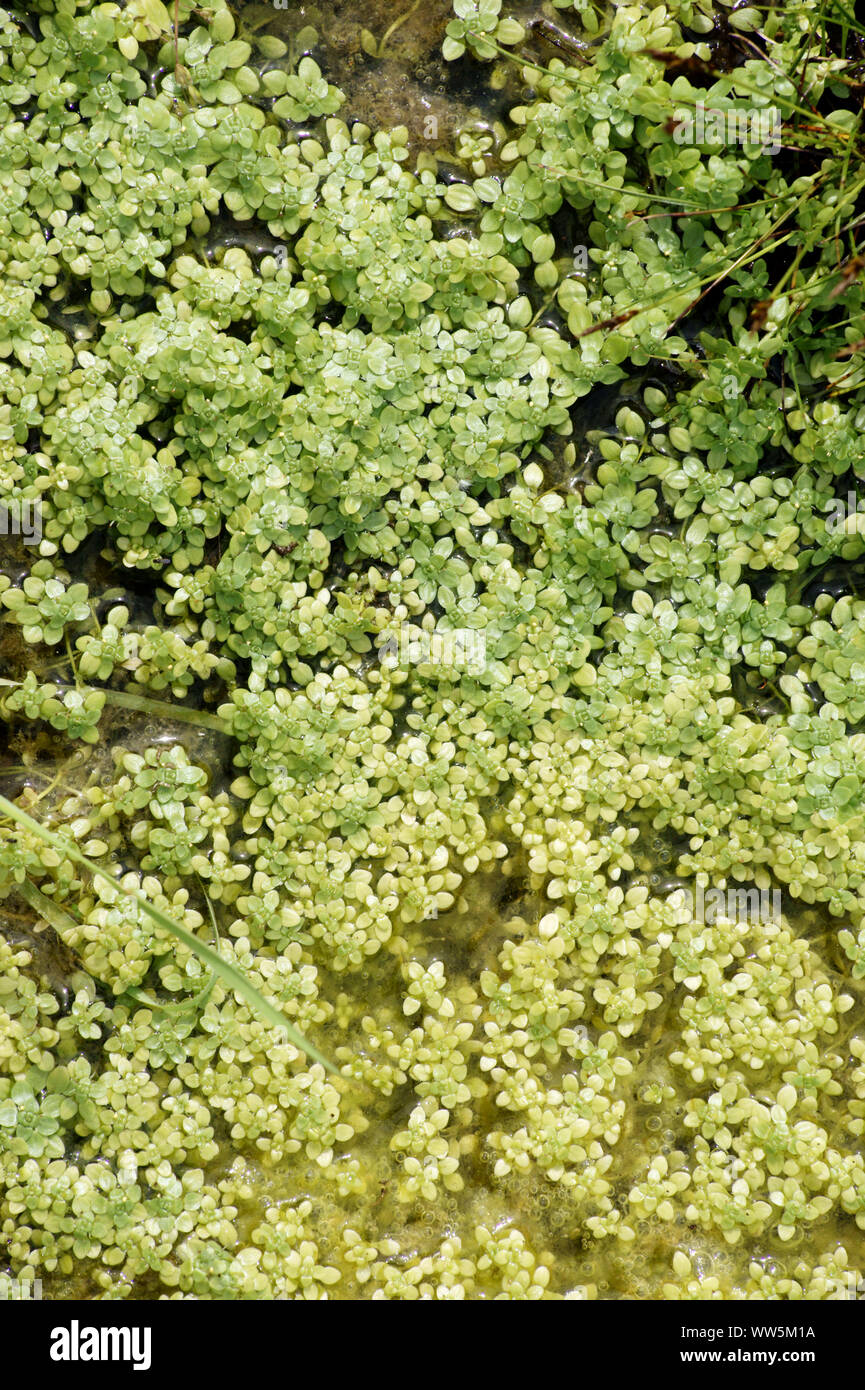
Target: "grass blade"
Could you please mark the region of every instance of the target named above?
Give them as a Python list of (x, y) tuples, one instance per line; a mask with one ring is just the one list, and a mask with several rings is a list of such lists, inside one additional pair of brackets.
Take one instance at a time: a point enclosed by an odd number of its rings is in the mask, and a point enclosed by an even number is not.
[(237, 967), (223, 959), (219, 953), (150, 902), (140, 890), (126, 887), (104, 869), (93, 863), (63, 837), (45, 828), (19, 807), (0, 794), (0, 811), (14, 822), (28, 829), (46, 844), (92, 874), (104, 880), (136, 901), (144, 913), (161, 928), (189, 947), (202, 961), (209, 966), (229, 989), (245, 999), (261, 1019), (286, 1033), (290, 1041), (312, 1060), (319, 1063), (331, 1074), (338, 1075), (337, 1070), (322, 1053), (306, 1040), (278, 1009), (271, 1005)]

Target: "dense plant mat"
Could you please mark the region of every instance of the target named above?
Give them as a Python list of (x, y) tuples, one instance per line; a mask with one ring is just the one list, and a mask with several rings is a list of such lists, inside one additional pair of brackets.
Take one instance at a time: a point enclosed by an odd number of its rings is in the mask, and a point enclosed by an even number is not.
[(864, 32), (839, 0), (712, 8), (708, 3), (500, 7), (499, 0), (285, 7), (41, 0), (0, 10), (0, 752), (0, 1272), (53, 1298), (828, 1298), (855, 1293), (865, 1269), (865, 571), (865, 301)]

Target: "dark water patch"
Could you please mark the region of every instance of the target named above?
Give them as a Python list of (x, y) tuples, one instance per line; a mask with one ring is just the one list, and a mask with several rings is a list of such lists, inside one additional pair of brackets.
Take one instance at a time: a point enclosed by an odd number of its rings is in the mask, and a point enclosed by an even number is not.
[(730, 692), (737, 701), (742, 710), (756, 720), (763, 722), (774, 715), (789, 716), (789, 702), (778, 690), (776, 676), (770, 680), (764, 677), (756, 668), (741, 662), (730, 669)]
[(62, 293), (58, 296), (57, 289), (53, 290), (50, 298), (38, 300), (36, 308), (41, 310), (46, 321), (53, 327), (58, 329), (65, 334), (72, 345), (86, 345), (98, 337), (99, 320), (87, 304), (77, 299), (80, 294), (80, 285), (72, 281), (67, 281), (65, 285), (58, 286)]
[(825, 593), (836, 599), (849, 595), (860, 597), (865, 591), (865, 559), (853, 561), (831, 561), (816, 572), (813, 578), (802, 586), (800, 602), (806, 606), (813, 608), (819, 595)]
[[(346, 100), (338, 115), (343, 121), (359, 120), (375, 130), (406, 126), (413, 152), (454, 149), (457, 132), (466, 125), (484, 122), (490, 126), (503, 119), (520, 96), (519, 66), (505, 61), (495, 86), (490, 86), (490, 65), (476, 60), (470, 53), (450, 63), (443, 59), (440, 48), (453, 13), (447, 0), (407, 0), (395, 14), (391, 0), (368, 0), (360, 10), (353, 0), (336, 0), (329, 4), (303, 3), (282, 11), (263, 4), (238, 3), (239, 32), (254, 44), (260, 36), (276, 37), (288, 45), (285, 57), (268, 60), (260, 69), (291, 68), (303, 50), (315, 59), (326, 78), (344, 93)], [(307, 37), (310, 26), (316, 30), (315, 43)]]
[(285, 249), (285, 242), (269, 232), (266, 225), (254, 218), (240, 220), (223, 209), (217, 215), (211, 215), (209, 232), (204, 237), (191, 237), (183, 247), (183, 254), (194, 255), (210, 264), (219, 264), (227, 248), (239, 247), (245, 251), (253, 262), (257, 264), (266, 256), (272, 256), (281, 248)]

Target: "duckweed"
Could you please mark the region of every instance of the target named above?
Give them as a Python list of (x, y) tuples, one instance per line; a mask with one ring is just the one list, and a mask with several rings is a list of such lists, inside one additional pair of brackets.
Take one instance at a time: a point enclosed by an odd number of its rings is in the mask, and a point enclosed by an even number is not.
[[(436, 40), (455, 77), (514, 92), (507, 121), (472, 120), (448, 148), (404, 125), (376, 131), (355, 118), (313, 31), (279, 15), (257, 29), (221, 0), (172, 12), (158, 0), (41, 0), (0, 11), (0, 500), (9, 520), (38, 508), (38, 537), (4, 528), (0, 598), (2, 789), (29, 818), (0, 820), (0, 1229), (3, 1269), (56, 1297), (252, 1299), (820, 1299), (840, 1296), (865, 1272), (865, 775), (862, 526), (843, 512), (865, 474), (865, 305), (858, 239), (864, 186), (858, 67), (818, 0), (717, 14), (707, 0), (510, 7), (488, 0), (441, 5)], [(729, 118), (778, 110), (782, 147), (681, 138), (699, 102)], [(378, 40), (364, 29), (363, 62), (379, 62)], [(201, 958), (212, 933), (226, 973)]]

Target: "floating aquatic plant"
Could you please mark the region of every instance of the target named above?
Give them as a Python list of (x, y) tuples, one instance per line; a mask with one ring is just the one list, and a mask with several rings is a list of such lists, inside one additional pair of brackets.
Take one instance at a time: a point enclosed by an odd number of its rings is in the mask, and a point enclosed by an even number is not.
[[(736, 61), (724, 64), (708, 2), (602, 7), (556, 0), (556, 23), (486, 1), (457, 4), (443, 26), (443, 61), (514, 85), (510, 117), (419, 151), (416, 129), (373, 130), (355, 119), (315, 32), (262, 33), (221, 2), (37, 0), (28, 19), (0, 10), (0, 483), (4, 762), (0, 1008), (0, 1225), (11, 1268), (79, 1278), (90, 1295), (149, 1288), (199, 1297), (543, 1298), (600, 1296), (597, 1250), (624, 1291), (640, 1288), (648, 1238), (663, 1252), (652, 1289), (668, 1298), (828, 1298), (865, 1268), (861, 980), (865, 967), (865, 761), (858, 485), (864, 470), (861, 85), (838, 35), (853, 18), (808, 0), (770, 11), (734, 9), (724, 30)], [(377, 63), (416, 14), (411, 7), (362, 48)], [(574, 1235), (572, 1256), (548, 1254), (563, 1228)], [(405, 1234), (419, 1222), (434, 1235), (421, 1249)], [(753, 134), (770, 114), (779, 148)]]

